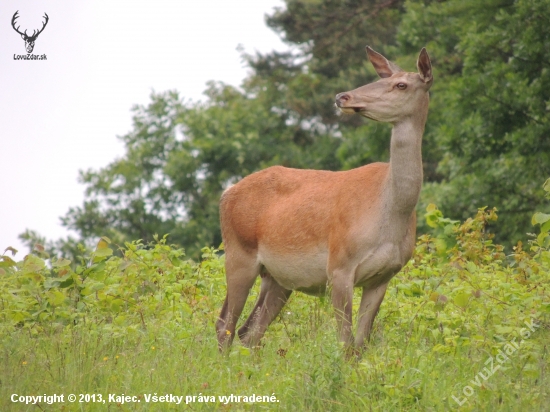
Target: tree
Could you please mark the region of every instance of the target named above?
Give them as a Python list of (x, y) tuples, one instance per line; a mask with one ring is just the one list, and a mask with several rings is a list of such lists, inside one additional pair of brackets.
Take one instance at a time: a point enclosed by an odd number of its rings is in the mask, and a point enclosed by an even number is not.
[[(86, 185), (86, 199), (82, 206), (71, 208), (61, 222), (78, 234), (78, 238), (92, 246), (99, 236), (108, 236), (116, 243), (137, 239), (151, 240), (154, 234), (170, 234), (170, 241), (185, 247), (190, 255), (197, 256), (202, 246), (220, 244), (218, 209), (219, 197), (224, 188), (255, 171), (276, 164), (292, 167), (337, 170), (351, 167), (370, 161), (387, 152), (387, 129), (371, 125), (365, 126), (355, 117), (337, 118), (332, 101), (336, 93), (362, 85), (375, 77), (375, 73), (366, 66), (364, 38), (381, 39), (378, 45), (392, 41), (402, 1), (350, 1), (342, 3), (332, 0), (317, 2), (288, 1), (288, 10), (280, 10), (268, 19), (268, 24), (283, 35), (292, 47), (288, 52), (244, 56), (253, 72), (243, 83), (241, 90), (218, 83), (211, 83), (206, 92), (208, 98), (205, 104), (184, 103), (177, 92), (153, 93), (149, 105), (133, 107), (133, 130), (122, 137), (127, 153), (103, 169), (81, 172), (80, 181)], [(357, 150), (363, 141), (357, 127), (372, 128), (370, 135), (385, 135), (383, 139), (374, 139), (364, 145), (370, 149)], [(341, 122), (346, 124), (347, 130), (339, 128)]]
[(170, 241), (185, 246), (192, 256), (196, 256), (204, 245), (219, 245), (221, 241), (219, 229), (218, 202), (223, 189), (256, 170), (275, 164), (299, 167), (315, 165), (319, 168), (331, 168), (331, 154), (335, 151), (334, 142), (326, 135), (310, 133), (306, 136), (300, 127), (288, 125), (288, 116), (273, 112), (270, 100), (264, 101), (258, 96), (252, 98), (232, 87), (212, 82), (207, 92), (208, 100), (207, 104), (183, 103), (177, 92), (154, 93), (148, 106), (134, 107), (133, 130), (122, 137), (126, 150), (126, 155), (98, 171), (89, 170), (81, 173), (80, 180), (87, 186), (84, 206), (71, 208), (62, 221), (65, 226), (77, 232), (81, 239), (96, 239), (101, 236), (108, 236), (116, 243), (137, 239), (150, 240), (154, 234), (170, 234)]
[[(378, 76), (366, 58), (365, 47), (367, 43), (384, 54), (395, 42), (396, 29), (404, 9), (402, 0), (340, 1), (336, 0), (308, 1), (287, 0), (285, 10), (279, 10), (267, 18), (267, 22), (292, 48), (295, 58), (286, 65), (301, 64), (301, 71), (286, 79), (281, 86), (285, 92), (284, 103), (302, 122), (324, 128), (339, 140), (336, 154), (339, 162), (338, 169), (347, 169), (389, 158), (389, 126), (368, 122), (358, 116), (343, 116), (335, 111), (332, 103), (337, 92), (350, 90), (376, 80)], [(272, 53), (248, 61), (259, 77), (271, 79), (269, 62), (273, 61), (276, 54)]]
[[(292, 167), (340, 170), (389, 159), (389, 127), (354, 116), (339, 116), (333, 108), (334, 95), (376, 80), (376, 75), (368, 63), (363, 49), (367, 43), (410, 71), (420, 48), (426, 46), (433, 63), (435, 78), (429, 117), (423, 143), (424, 187), (418, 211), (421, 215), (427, 203), (436, 203), (446, 216), (460, 220), (475, 214), (477, 207), (496, 206), (506, 223), (495, 228), (497, 242), (514, 243), (531, 230), (530, 217), (535, 210), (544, 210), (541, 183), (550, 175), (549, 62), (547, 55), (550, 44), (550, 3), (546, 0), (492, 0), (481, 2), (470, 0), (366, 0), (287, 0), (285, 5), (265, 20), (289, 45), (289, 51), (243, 56), (252, 70), (239, 89), (219, 83), (208, 84), (206, 103), (184, 102), (176, 91), (152, 94), (149, 106), (135, 106), (133, 130), (123, 137), (127, 154), (101, 170), (81, 172), (81, 182), (87, 186), (84, 205), (70, 209), (62, 224), (78, 233), (78, 239), (57, 242), (56, 249), (74, 250), (77, 240), (93, 245), (99, 236), (107, 235), (118, 243), (139, 238), (149, 241), (154, 234), (170, 233), (170, 241), (185, 247), (190, 255), (197, 256), (202, 246), (219, 244), (218, 199), (225, 188), (252, 172), (276, 164)], [(27, 231), (28, 242), (39, 235)], [(424, 231), (424, 219), (418, 218), (420, 231)]]
[(422, 45), (427, 45), (434, 61), (435, 79), (427, 139), (437, 142), (443, 154), (436, 170), (445, 178), (440, 182), (427, 183), (422, 198), (423, 203), (436, 203), (448, 217), (463, 219), (474, 214), (479, 206), (496, 206), (505, 223), (498, 226), (496, 241), (512, 244), (525, 237), (525, 233), (531, 231), (530, 219), (535, 210), (542, 208), (545, 203), (541, 184), (550, 174), (550, 120), (548, 103), (550, 99), (550, 75), (548, 53), (550, 45), (550, 2), (543, 0), (494, 0), (484, 2), (456, 0), (442, 2), (409, 1), (400, 27), (398, 41), (402, 51), (411, 51)]

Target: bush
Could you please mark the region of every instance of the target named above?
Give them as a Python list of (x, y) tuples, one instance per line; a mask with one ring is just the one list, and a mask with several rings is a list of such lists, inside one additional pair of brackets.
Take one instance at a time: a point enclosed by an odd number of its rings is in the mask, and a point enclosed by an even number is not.
[[(0, 257), (0, 356), (4, 362), (0, 382), (0, 410), (12, 410), (11, 394), (41, 393), (138, 394), (142, 402), (132, 404), (133, 410), (164, 410), (178, 406), (145, 403), (145, 394), (164, 393), (212, 396), (215, 403), (194, 403), (193, 410), (225, 409), (248, 410), (259, 408), (282, 410), (450, 410), (498, 410), (545, 409), (550, 401), (548, 342), (550, 338), (550, 216), (536, 213), (532, 222), (541, 229), (526, 246), (518, 244), (511, 255), (505, 256), (502, 246), (495, 244), (486, 226), (497, 222), (497, 210), (484, 208), (461, 224), (446, 218), (431, 204), (425, 216), (434, 233), (420, 237), (412, 260), (391, 282), (376, 322), (369, 347), (358, 362), (347, 361), (338, 342), (330, 300), (294, 293), (276, 321), (270, 326), (260, 348), (252, 350), (235, 343), (227, 357), (218, 354), (214, 327), (225, 293), (224, 258), (217, 249), (203, 248), (201, 262), (186, 260), (184, 251), (167, 244), (166, 237), (145, 245), (138, 241), (119, 246), (120, 257), (112, 254), (115, 247), (106, 237), (100, 240), (94, 252), (76, 262), (49, 257), (39, 245), (21, 261), (15, 262), (11, 247)], [(259, 405), (222, 401), (221, 395), (276, 395), (277, 403)], [(244, 313), (248, 314), (259, 289), (256, 284)], [(104, 405), (89, 404), (87, 410), (105, 410)], [(43, 410), (58, 409), (57, 405), (40, 404)], [(354, 298), (355, 314), (361, 298), (357, 292)], [(68, 410), (80, 410), (81, 405), (73, 404)], [(549, 180), (544, 189), (550, 193)]]

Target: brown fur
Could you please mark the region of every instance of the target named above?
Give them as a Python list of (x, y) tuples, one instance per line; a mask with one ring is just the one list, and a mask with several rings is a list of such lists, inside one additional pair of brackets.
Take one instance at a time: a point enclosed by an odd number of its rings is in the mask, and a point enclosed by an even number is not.
[(428, 90), (432, 83), (431, 64), (425, 50), (420, 53), (418, 63), (419, 73), (407, 73), (368, 47), (369, 58), (382, 78), (377, 82), (336, 96), (336, 104), (343, 112), (358, 112), (368, 118), (393, 124), (390, 163), (375, 163), (352, 170), (337, 172), (293, 169), (275, 166), (250, 175), (223, 193), (220, 205), (221, 226), (226, 254), (227, 296), (216, 326), (220, 350), (230, 345), (249, 291), (258, 275), (263, 274), (260, 295), (254, 309), (238, 333), (245, 345), (256, 345), (269, 325), (281, 310), (293, 290), (321, 295), (329, 285), (341, 340), (349, 347), (353, 345), (351, 309), (354, 287), (363, 287), (363, 295), (360, 306), (355, 347), (359, 348), (369, 336), (374, 318), (383, 299), (388, 282), (409, 260), (414, 249), (416, 221), (415, 210), (422, 180), (421, 141), (428, 110)]

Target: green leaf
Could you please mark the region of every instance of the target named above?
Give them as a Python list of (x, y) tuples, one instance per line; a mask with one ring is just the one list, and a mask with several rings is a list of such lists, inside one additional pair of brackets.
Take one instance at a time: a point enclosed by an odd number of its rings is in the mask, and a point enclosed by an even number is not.
[(549, 236), (547, 232), (546, 231), (542, 231), (537, 237), (537, 242), (539, 245), (543, 245), (547, 237)]
[(123, 306), (125, 302), (121, 299), (114, 299), (110, 302), (111, 310), (112, 310), (116, 312), (119, 312)]
[(533, 225), (546, 223), (546, 222), (550, 221), (550, 214), (547, 214), (538, 212), (534, 214), (532, 218), (532, 223)]
[(107, 257), (112, 255), (113, 254), (113, 250), (107, 247), (102, 248), (98, 249), (94, 252), (94, 256), (97, 257)]
[(126, 320), (126, 316), (124, 315), (118, 315), (113, 319), (113, 323), (117, 325), (122, 325), (124, 324)]
[(49, 291), (47, 297), (49, 303), (53, 306), (59, 306), (64, 303), (65, 299), (66, 299), (65, 295), (61, 292), (57, 290), (52, 290), (54, 291)]
[(445, 239), (440, 238), (436, 238), (434, 241), (435, 248), (439, 255), (441, 255), (445, 253), (447, 249), (447, 244), (445, 240)]
[(470, 261), (468, 261), (465, 266), (468, 271), (469, 272), (473, 274), (474, 273), (477, 271), (477, 267), (476, 264)]
[(465, 293), (460, 293), (456, 295), (453, 300), (454, 304), (462, 308), (466, 308), (468, 305), (470, 297), (470, 295)]
[[(110, 238), (106, 236), (102, 236), (101, 239), (108, 244), (112, 243), (111, 239)], [(99, 247), (99, 242), (98, 244), (98, 249)]]
[(17, 323), (20, 322), (24, 321), (24, 320), (29, 318), (31, 316), (26, 311), (22, 311), (18, 310), (19, 311), (12, 311), (10, 316), (13, 321)]
[(60, 282), (59, 287), (61, 288), (65, 288), (69, 287), (74, 284), (74, 279), (71, 274), (67, 274), (67, 275), (61, 278), (59, 278)]
[(96, 251), (98, 250), (107, 248), (110, 243), (111, 243), (110, 239), (106, 237), (101, 237), (96, 246)]
[(431, 227), (436, 229), (439, 225), (440, 220), (443, 216), (442, 212), (439, 210), (437, 208), (434, 204), (431, 204), (426, 208), (427, 212), (424, 216), (425, 216), (427, 224)]
[(101, 283), (98, 282), (91, 285), (86, 286), (83, 290), (82, 288), (81, 294), (85, 296), (92, 294), (104, 288), (105, 288), (105, 284)]
[(250, 356), (251, 354), (251, 352), (249, 348), (241, 346), (239, 349), (239, 353), (243, 356)]
[(70, 265), (72, 263), (71, 260), (69, 260), (64, 258), (60, 258), (53, 262), (52, 261), (52, 266), (55, 267), (61, 267)]
[(9, 267), (16, 266), (16, 262), (14, 260), (7, 256), (0, 256), (0, 267)]
[(46, 278), (44, 282), (44, 288), (47, 289), (55, 288), (59, 287), (61, 283), (59, 279), (57, 278)]
[(38, 272), (43, 269), (45, 268), (45, 261), (40, 258), (34, 255), (30, 254), (25, 257), (23, 267), (23, 272), (25, 273)]
[(431, 203), (426, 207), (426, 211), (428, 212), (432, 212), (436, 210), (437, 210), (437, 206), (435, 204)]

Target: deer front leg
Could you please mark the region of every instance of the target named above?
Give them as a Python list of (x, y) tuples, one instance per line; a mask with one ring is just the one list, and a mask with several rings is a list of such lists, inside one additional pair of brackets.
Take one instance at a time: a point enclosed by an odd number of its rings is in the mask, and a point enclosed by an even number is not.
[(371, 289), (364, 287), (363, 290), (362, 297), (358, 314), (358, 319), (357, 334), (355, 342), (356, 348), (360, 348), (364, 345), (365, 341), (369, 339), (374, 319), (384, 298), (387, 286), (387, 283)]
[(353, 289), (353, 274), (346, 271), (334, 270), (332, 280), (332, 292), (331, 296), (336, 318), (339, 337), (340, 341), (348, 348), (352, 345), (353, 341), (352, 328), (352, 311)]

